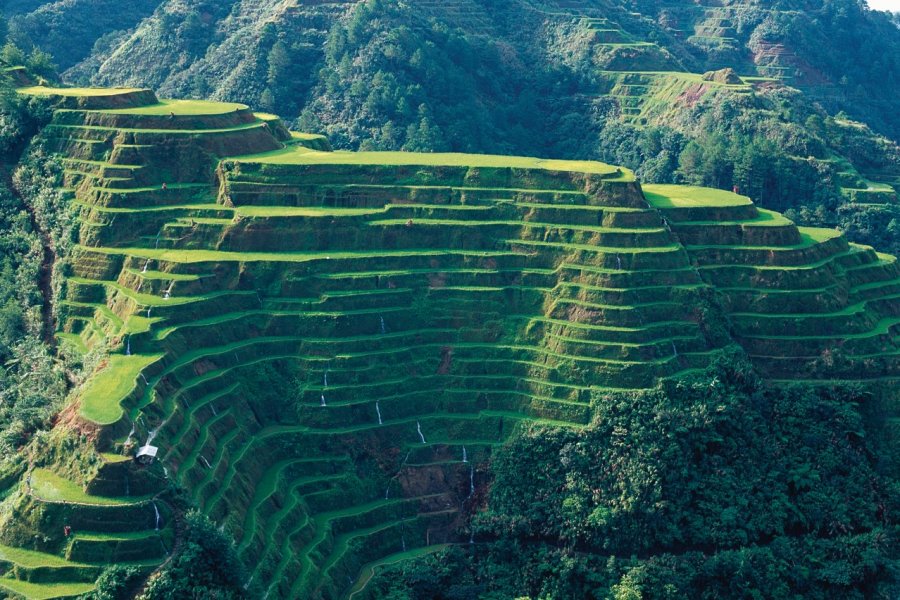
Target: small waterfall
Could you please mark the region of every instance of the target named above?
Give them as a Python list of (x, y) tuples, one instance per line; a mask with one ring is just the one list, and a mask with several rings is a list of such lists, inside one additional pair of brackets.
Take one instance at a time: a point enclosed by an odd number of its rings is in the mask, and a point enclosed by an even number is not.
[(678, 352), (674, 341), (671, 342), (671, 347), (673, 352), (673, 356), (676, 357), (678, 357)]
[(466, 500), (473, 498), (475, 492), (474, 475), (474, 467), (470, 467), (470, 486), (469, 495)]
[(617, 254), (616, 257), (617, 269), (620, 270), (622, 269), (622, 263), (620, 255)]
[(151, 314), (152, 306), (148, 306), (146, 315), (148, 319), (150, 318)]
[(244, 587), (245, 590), (248, 590), (253, 581), (255, 574), (253, 574), (248, 580), (245, 584)]
[(140, 375), (145, 385), (149, 385), (149, 383), (145, 376), (143, 372), (141, 372)]
[(405, 537), (402, 536), (401, 538), (402, 546), (402, 551), (405, 552), (406, 552), (407, 548), (406, 546)]
[(426, 441), (424, 436), (422, 432), (421, 426), (419, 421), (417, 421), (417, 428), (418, 434), (421, 440), (421, 443), (426, 444)]
[(462, 461), (463, 463), (467, 463), (468, 462), (467, 457), (467, 451), (465, 446), (463, 446), (462, 449)]
[(157, 505), (154, 501), (152, 504), (154, 509), (155, 515), (155, 530), (158, 531), (160, 530), (160, 522), (161, 518), (158, 509)]
[(149, 270), (148, 269), (150, 263), (150, 259), (148, 259), (145, 263), (142, 269), (141, 273), (145, 273)]
[(387, 487), (386, 487), (384, 499), (387, 500), (389, 499), (390, 485), (390, 481)]
[(201, 455), (200, 457), (201, 459), (207, 467), (207, 468), (211, 470), (213, 468), (212, 467), (208, 460), (207, 460), (205, 456)]
[(161, 234), (161, 230), (157, 235), (155, 241), (155, 249), (158, 249), (159, 245), (160, 238)]
[(171, 297), (171, 292), (174, 286), (175, 282), (175, 280), (171, 281), (169, 286), (166, 290), (164, 294), (164, 299), (167, 300)]
[(380, 316), (380, 326), (381, 334), (385, 334), (386, 333), (386, 329), (385, 322), (383, 316)]
[(321, 397), (321, 407), (326, 407), (326, 400), (324, 394), (322, 394)]
[(169, 478), (169, 474), (166, 466), (163, 465), (163, 470), (165, 478), (167, 479)]
[(256, 296), (261, 308), (263, 305), (263, 301), (260, 294), (258, 290), (255, 290)]
[(470, 531), (469, 544), (474, 544), (474, 529), (470, 527)]
[(218, 414), (216, 409), (214, 403), (210, 403), (210, 407), (212, 412), (214, 416), (217, 416)]
[(127, 338), (126, 349), (126, 356), (130, 356), (131, 355), (131, 351), (130, 340), (131, 335), (129, 334)]
[(136, 429), (136, 422), (132, 420), (132, 424), (131, 429), (126, 439), (125, 443), (126, 447), (130, 442), (135, 433)]
[(153, 441), (157, 435), (159, 431), (159, 428), (155, 429), (150, 432), (146, 443), (144, 445), (149, 446)]
[(378, 419), (378, 423), (379, 425), (383, 425), (382, 417), (380, 409), (380, 406), (378, 401), (377, 400), (375, 405)]
[(329, 387), (328, 386), (328, 369), (326, 369), (323, 374), (323, 383), (325, 388)]

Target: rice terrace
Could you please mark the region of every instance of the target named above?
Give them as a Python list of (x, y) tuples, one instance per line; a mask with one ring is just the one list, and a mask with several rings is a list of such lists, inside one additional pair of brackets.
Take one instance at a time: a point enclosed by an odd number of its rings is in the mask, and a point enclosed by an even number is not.
[[(50, 147), (64, 157), (67, 194), (79, 208), (79, 243), (59, 312), (59, 342), (84, 351), (99, 340), (114, 340), (117, 348), (84, 387), (66, 423), (95, 441), (91, 455), (78, 473), (36, 468), (18, 492), (17, 519), (4, 523), (2, 560), (14, 566), (0, 586), (33, 599), (72, 596), (88, 591), (102, 564), (129, 563), (152, 569), (164, 561), (178, 534), (165, 493), (169, 478), (181, 484), (203, 512), (235, 534), (239, 555), (257, 566), (250, 575), (276, 597), (335, 597), (353, 587), (362, 568), (467, 541), (466, 518), (477, 500), (481, 464), (522, 420), (581, 428), (590, 420), (593, 395), (652, 387), (656, 380), (705, 369), (728, 342), (739, 341), (765, 375), (776, 381), (799, 368), (815, 379), (818, 351), (844, 338), (848, 378), (862, 364), (870, 378), (898, 376), (897, 326), (900, 322), (900, 275), (894, 258), (850, 243), (833, 231), (802, 228), (729, 192), (678, 186), (640, 186), (629, 171), (601, 164), (491, 156), (332, 152), (324, 138), (291, 133), (275, 118), (238, 105), (159, 101), (147, 90), (64, 90), (25, 88), (18, 93), (58, 96), (61, 104), (44, 134)], [(143, 445), (159, 447), (158, 461), (137, 467), (128, 457)], [(289, 403), (280, 363), (304, 383)], [(78, 531), (65, 540), (63, 522)]]
[[(799, 225), (813, 213), (774, 209), (750, 186), (649, 182), (633, 168), (603, 162), (464, 152), (438, 144), (429, 151), (386, 149), (383, 138), (351, 144), (324, 119), (318, 133), (240, 102), (165, 98), (145, 85), (68, 87), (14, 64), (4, 69), (10, 103), (28, 107), (27, 133), (8, 144), (22, 168), (5, 167), (10, 198), (19, 198), (16, 226), (33, 236), (25, 246), (0, 230), (0, 248), (30, 256), (29, 281), (1, 262), (0, 314), (7, 292), (32, 295), (28, 332), (52, 359), (18, 372), (28, 359), (1, 344), (0, 425), (17, 404), (2, 389), (34, 385), (64, 400), (34, 424), (9, 428), (16, 459), (0, 463), (0, 599), (117, 598), (417, 599), (889, 598), (897, 590), (900, 338), (900, 269), (896, 257), (854, 239), (847, 227)], [(785, 68), (784, 53), (765, 45), (755, 77), (669, 68), (687, 57), (627, 19), (600, 16), (577, 0), (556, 3), (583, 42), (606, 57), (594, 98), (621, 102), (620, 122), (640, 129), (698, 90), (746, 98), (777, 84), (805, 86), (812, 74)], [(856, 154), (827, 151), (839, 197), (860, 210), (894, 211), (899, 170), (863, 166)], [(740, 30), (731, 2), (700, 2), (692, 42), (710, 52), (734, 52)], [(448, 12), (456, 26), (488, 36), (495, 26), (461, 1), (419, 9)], [(342, 2), (299, 2), (297, 11), (349, 11)], [(689, 15), (670, 2), (675, 40)], [(841, 117), (828, 123), (852, 137), (862, 128)], [(326, 52), (356, 38), (328, 38)]]

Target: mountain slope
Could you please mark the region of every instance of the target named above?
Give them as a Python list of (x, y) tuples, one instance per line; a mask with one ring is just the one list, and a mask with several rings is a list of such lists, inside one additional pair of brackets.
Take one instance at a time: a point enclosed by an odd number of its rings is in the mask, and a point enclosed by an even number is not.
[[(152, 87), (171, 97), (209, 98), (247, 103), (283, 115), (301, 129), (326, 133), (337, 148), (518, 153), (612, 162), (630, 167), (646, 182), (693, 183), (745, 191), (764, 207), (785, 211), (803, 225), (839, 227), (855, 241), (899, 251), (900, 210), (894, 186), (900, 182), (899, 124), (893, 104), (900, 90), (900, 32), (888, 15), (867, 10), (854, 0), (725, 2), (708, 5), (614, 0), (496, 2), (481, 0), (383, 2), (188, 2), (167, 0), (139, 23), (132, 14), (121, 21), (122, 29), (103, 38), (88, 58), (72, 49), (61, 26), (97, 16), (92, 3), (10, 4), (12, 37), (27, 45), (29, 36), (57, 55), (70, 82)], [(104, 33), (107, 26), (83, 30), (76, 38)], [(697, 148), (717, 148), (714, 158), (699, 156)]]
[(122, 3), (105, 0), (61, 0), (54, 2), (37, 2), (27, 3), (7, 2), (0, 4), (0, 10), (7, 18), (11, 18), (14, 38), (23, 48), (32, 44), (51, 50), (62, 70), (68, 69), (88, 58), (100, 40), (114, 38), (151, 15), (162, 0), (137, 0), (133, 2)]
[[(803, 228), (735, 193), (687, 186), (641, 186), (628, 170), (594, 162), (444, 153), (334, 152), (321, 136), (288, 132), (277, 118), (238, 105), (200, 101), (161, 101), (145, 89), (83, 90), (30, 87), (18, 94), (49, 98), (57, 109), (34, 143), (59, 157), (65, 169), (60, 192), (77, 212), (77, 244), (57, 271), (57, 334), (65, 353), (106, 352), (50, 431), (22, 450), (22, 469), (6, 481), (0, 519), (0, 562), (10, 565), (0, 587), (29, 598), (70, 596), (90, 588), (110, 564), (151, 575), (144, 588), (148, 598), (172, 597), (181, 584), (173, 569), (190, 565), (187, 507), (194, 506), (232, 536), (248, 574), (219, 558), (213, 580), (268, 597), (335, 598), (366, 585), (371, 566), (433, 553), (472, 538), (472, 518), (497, 472), (488, 459), (532, 422), (565, 436), (593, 427), (618, 395), (651, 394), (662, 383), (677, 389), (744, 352), (774, 391), (795, 377), (815, 383), (851, 379), (873, 393), (872, 408), (894, 412), (891, 383), (899, 376), (897, 261), (829, 230)], [(876, 517), (878, 502), (894, 502), (881, 480), (895, 466), (886, 452), (881, 465), (853, 471), (852, 487), (875, 486), (835, 510), (853, 513), (836, 521), (859, 541), (893, 532), (891, 517)], [(799, 518), (775, 521), (727, 546), (736, 551), (785, 527), (804, 543), (819, 544), (818, 502), (807, 502), (790, 458), (777, 463), (777, 493), (795, 499)], [(882, 569), (821, 587), (832, 592), (888, 582)], [(500, 519), (484, 530), (486, 543), (509, 534), (501, 515), (517, 505), (498, 498), (490, 504)], [(599, 517), (589, 517), (599, 541), (581, 540), (591, 554), (612, 540)], [(538, 542), (513, 514), (512, 543)], [(813, 444), (792, 429), (780, 437), (804, 452)], [(133, 458), (140, 448), (159, 449), (149, 468)], [(879, 565), (895, 559), (891, 544), (872, 550)], [(671, 550), (672, 538), (659, 538), (644, 549), (653, 553)], [(569, 502), (559, 519), (588, 519)], [(591, 496), (576, 482), (572, 503)], [(832, 444), (828, 425), (815, 443)], [(661, 455), (645, 468), (666, 464)]]

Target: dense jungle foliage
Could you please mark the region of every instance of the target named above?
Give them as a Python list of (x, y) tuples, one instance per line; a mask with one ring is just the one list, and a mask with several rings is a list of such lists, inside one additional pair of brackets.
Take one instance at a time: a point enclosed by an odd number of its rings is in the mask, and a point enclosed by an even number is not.
[[(43, 297), (37, 284), (41, 277), (43, 246), (38, 230), (38, 220), (53, 219), (61, 212), (58, 198), (50, 187), (53, 183), (52, 174), (35, 172), (41, 169), (37, 159), (19, 161), (29, 139), (46, 115), (46, 108), (35, 102), (27, 102), (16, 96), (8, 82), (3, 82), (0, 99), (0, 159), (3, 179), (0, 188), (0, 365), (0, 457), (0, 473), (6, 472), (16, 460), (15, 450), (27, 441), (36, 430), (46, 426), (54, 412), (59, 409), (68, 389), (64, 368), (47, 345), (42, 316)], [(45, 183), (38, 180), (45, 175), (51, 176)]]
[(201, 598), (213, 600), (237, 600), (247, 597), (242, 583), (246, 577), (245, 567), (237, 560), (232, 541), (204, 516), (195, 511), (188, 511), (184, 517), (185, 536), (174, 558), (147, 580), (140, 568), (131, 566), (114, 566), (107, 569), (98, 580), (96, 590), (84, 596), (83, 600), (119, 600), (135, 597), (139, 600), (191, 600)]
[(869, 441), (856, 404), (867, 399), (853, 387), (769, 389), (755, 376), (749, 364), (736, 353), (702, 376), (670, 382), (646, 393), (595, 397), (596, 417), (590, 426), (580, 431), (535, 426), (521, 432), (495, 456), (490, 466), (494, 478), (484, 511), (475, 516), (476, 537), (470, 551), (454, 548), (437, 555), (384, 569), (367, 597), (397, 600), (500, 598), (611, 598), (618, 600), (696, 598), (890, 598), (897, 569), (899, 488), (895, 479), (879, 472), (878, 448)]

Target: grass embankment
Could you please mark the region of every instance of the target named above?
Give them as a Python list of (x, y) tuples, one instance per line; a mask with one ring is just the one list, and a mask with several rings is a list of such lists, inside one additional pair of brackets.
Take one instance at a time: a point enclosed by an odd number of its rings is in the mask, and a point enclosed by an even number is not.
[[(212, 134), (247, 131), (264, 127), (267, 124), (259, 119), (251, 122), (239, 124), (229, 127), (222, 127), (214, 129), (208, 129), (199, 131), (195, 129), (174, 129), (142, 128), (136, 127), (132, 128), (112, 127), (93, 125), (74, 125), (52, 124), (48, 126), (57, 129), (69, 129), (75, 132), (93, 132), (116, 133), (172, 135), (183, 135), (198, 136)], [(127, 191), (134, 191), (132, 188)]]
[(29, 600), (48, 600), (62, 598), (76, 598), (93, 590), (95, 586), (89, 583), (33, 583), (21, 580), (2, 577), (0, 581), (0, 587), (16, 596), (25, 598)]
[(80, 567), (89, 566), (84, 564), (71, 562), (55, 555), (28, 550), (0, 545), (0, 563), (8, 563), (27, 568), (54, 567)]

